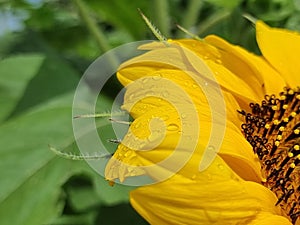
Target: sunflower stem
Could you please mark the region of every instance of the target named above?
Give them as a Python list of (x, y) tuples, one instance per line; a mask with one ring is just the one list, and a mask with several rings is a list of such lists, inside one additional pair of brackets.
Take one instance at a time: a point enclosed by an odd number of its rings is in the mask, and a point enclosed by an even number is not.
[[(201, 9), (203, 6), (204, 2), (200, 0), (190, 0), (188, 4), (187, 10), (185, 12), (182, 18), (181, 26), (186, 28), (186, 29), (190, 30), (190, 28), (196, 25), (198, 17), (199, 17)], [(182, 37), (184, 36), (180, 33), (177, 33), (176, 37)]]
[[(111, 47), (108, 42), (106, 37), (104, 34), (103, 30), (98, 26), (96, 21), (90, 16), (88, 7), (85, 4), (82, 0), (74, 0), (75, 3), (78, 8), (79, 12), (80, 15), (87, 28), (91, 34), (95, 39), (100, 51), (105, 52), (106, 52), (111, 49)], [(120, 64), (119, 60), (118, 59), (114, 54), (110, 53), (111, 54), (108, 54), (110, 65), (113, 68), (117, 68)]]
[(197, 29), (195, 30), (198, 30), (198, 35), (201, 36), (203, 34), (212, 27), (216, 24), (228, 17), (230, 14), (230, 12), (228, 11), (221, 11), (214, 13), (212, 16), (202, 23), (199, 24)]
[(162, 33), (168, 37), (170, 36), (170, 20), (169, 13), (168, 0), (155, 0), (153, 1), (154, 9), (154, 14), (155, 22), (157, 26)]
[(99, 46), (100, 50), (104, 52), (109, 50), (111, 48), (109, 44), (108, 43), (103, 31), (101, 29), (97, 24), (95, 20), (89, 15), (89, 11), (87, 7), (83, 1), (81, 0), (76, 0), (74, 1), (78, 8), (79, 12), (79, 13), (84, 23), (86, 24), (87, 28), (89, 31), (94, 37), (97, 42), (98, 46)]

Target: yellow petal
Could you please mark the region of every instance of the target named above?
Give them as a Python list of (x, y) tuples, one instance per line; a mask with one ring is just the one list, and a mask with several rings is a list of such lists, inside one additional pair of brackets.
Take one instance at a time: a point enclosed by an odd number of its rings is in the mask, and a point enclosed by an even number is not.
[(250, 181), (254, 181), (260, 183), (263, 179), (261, 171), (261, 166), (259, 161), (256, 155), (254, 154), (251, 146), (246, 140), (239, 129), (233, 125), (228, 121), (227, 123), (226, 132), (223, 141), (222, 146), (218, 154), (222, 157), (222, 158), (231, 168), (236, 173), (245, 180)]
[(261, 213), (257, 218), (249, 223), (249, 225), (268, 225), (272, 224), (281, 225), (292, 225), (292, 223), (286, 218), (282, 216), (274, 215), (273, 215), (269, 213)]
[(300, 37), (299, 33), (294, 32), (282, 29), (275, 28), (271, 28), (259, 20), (256, 24), (256, 28), (257, 40), (259, 47), (263, 55), (270, 63), (284, 78), (290, 87), (294, 87), (300, 84), (300, 70), (298, 65), (299, 63), (300, 41)]
[[(205, 42), (198, 42), (194, 40), (197, 44), (190, 44), (191, 41), (181, 40), (176, 41), (187, 48), (192, 48), (200, 56), (207, 60), (212, 71), (216, 71), (215, 75), (222, 86), (237, 94), (241, 93), (246, 95), (246, 96), (255, 100), (252, 96), (248, 96), (251, 90), (256, 90), (255, 94), (251, 95), (259, 97), (255, 99), (257, 99), (264, 95), (256, 88), (262, 85), (259, 84), (262, 82), (259, 76), (254, 72), (252, 67), (248, 65), (240, 55), (236, 51), (232, 51), (235, 47), (224, 40), (218, 37), (214, 36), (209, 36), (204, 39)], [(202, 49), (202, 45), (207, 45), (213, 47), (218, 50), (218, 55), (212, 54), (208, 56), (207, 53), (203, 53), (197, 49)], [(224, 68), (234, 75), (229, 76), (224, 72)], [(241, 84), (244, 90), (241, 92), (239, 86)], [(224, 84), (229, 82), (233, 84), (224, 86)], [(225, 80), (224, 82), (221, 80)]]
[(177, 174), (163, 182), (152, 185), (141, 187), (131, 192), (130, 201), (134, 208), (151, 224), (171, 225), (182, 224), (196, 225), (223, 224), (247, 224), (256, 219), (263, 213), (268, 213), (273, 216), (281, 212), (275, 205), (276, 198), (273, 193), (263, 186), (256, 183), (242, 181), (231, 171), (221, 159), (217, 158), (208, 169), (189, 178), (181, 176)]
[[(129, 176), (141, 175), (141, 168), (138, 168), (139, 171), (134, 171), (134, 166), (143, 166), (149, 173), (153, 177), (158, 177), (157, 172), (161, 167), (164, 170), (168, 170), (172, 173), (177, 172), (186, 162), (191, 156), (196, 147), (199, 134), (199, 116), (193, 101), (181, 87), (166, 79), (148, 78), (150, 80), (140, 79), (128, 85), (123, 108), (131, 113), (136, 118), (131, 125), (129, 130), (113, 157), (109, 162), (106, 168), (106, 179), (114, 179), (118, 178), (122, 181)], [(154, 93), (148, 94), (150, 90)], [(167, 162), (162, 162), (168, 158)]]
[[(240, 125), (237, 120), (238, 127), (228, 120), (226, 124), (222, 124), (222, 116), (225, 123), (226, 121), (226, 115), (218, 114), (218, 112), (214, 112), (214, 116), (221, 119), (212, 120), (211, 115), (210, 105), (205, 101), (205, 97), (201, 90), (196, 88), (187, 88), (181, 83), (179, 78), (173, 78), (178, 87), (163, 77), (156, 77), (152, 76), (137, 80), (127, 86), (123, 108), (129, 112), (135, 119), (116, 153), (107, 166), (106, 179), (113, 179), (119, 178), (122, 182), (126, 177), (139, 175), (146, 173), (155, 179), (162, 179), (161, 174), (166, 175), (168, 170), (170, 174), (179, 171), (184, 176), (189, 176), (195, 169), (198, 169), (200, 164), (207, 156), (203, 153), (209, 153), (216, 154), (218, 150), (222, 156), (229, 165), (244, 179), (259, 182), (262, 180), (259, 164), (250, 146), (243, 136), (239, 127)], [(237, 103), (230, 98), (230, 94), (224, 92), (228, 103), (227, 107), (228, 111), (234, 110), (227, 115), (231, 119), (238, 120), (236, 109), (239, 108)], [(215, 148), (210, 150), (214, 152), (208, 152), (208, 143), (212, 136), (212, 133), (218, 131), (217, 136), (218, 143), (209, 144)], [(143, 171), (139, 167), (137, 172), (132, 168), (138, 165), (144, 166)], [(167, 69), (163, 76), (170, 76), (174, 73), (169, 73)], [(158, 163), (168, 159), (168, 163), (163, 165)], [(127, 157), (126, 151), (135, 153)], [(223, 137), (222, 128), (226, 134), (223, 140)], [(158, 121), (152, 121), (155, 117)], [(179, 71), (174, 71), (175, 75)], [(231, 109), (232, 105), (236, 108)], [(175, 154), (171, 158), (171, 154)]]
[(233, 45), (218, 37), (214, 35), (211, 35), (207, 37), (206, 36), (205, 41), (219, 48), (222, 55), (221, 60), (223, 65), (238, 76), (249, 84), (253, 90), (260, 93), (260, 99), (257, 100), (260, 102), (265, 94), (276, 94), (282, 91), (286, 84), (283, 78), (267, 61), (260, 57), (253, 54), (238, 46)]
[[(170, 41), (170, 46), (167, 47), (162, 45), (160, 49), (154, 42), (155, 49), (142, 55), (134, 58), (122, 64), (117, 75), (121, 83), (125, 86), (132, 81), (147, 76), (166, 76), (167, 71), (180, 71), (169, 78), (172, 80), (179, 79), (181, 84), (188, 83), (192, 83), (188, 80), (195, 79), (199, 83), (204, 83), (204, 80), (218, 81), (221, 87), (230, 90), (241, 97), (253, 101), (261, 98), (251, 87), (248, 83), (223, 66), (220, 62), (218, 56), (214, 56), (218, 51), (214, 47), (195, 40), (180, 40), (176, 41)], [(208, 66), (212, 72), (211, 73), (207, 67)], [(208, 51), (206, 54), (204, 50)]]

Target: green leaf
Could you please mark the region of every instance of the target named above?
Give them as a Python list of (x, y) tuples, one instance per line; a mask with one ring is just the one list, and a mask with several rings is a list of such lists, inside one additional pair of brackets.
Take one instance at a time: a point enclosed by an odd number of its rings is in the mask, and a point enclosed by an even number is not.
[(247, 12), (252, 14), (256, 17), (262, 20), (270, 22), (279, 22), (284, 20), (290, 16), (294, 12), (295, 8), (295, 6), (294, 1), (290, 0), (250, 0), (246, 2), (248, 10)]
[[(74, 142), (72, 126), (72, 109), (73, 91), (71, 93), (56, 97), (49, 101), (39, 105), (33, 108), (25, 114), (13, 118), (0, 126), (0, 155), (2, 162), (0, 166), (0, 177), (1, 181), (0, 192), (0, 216), (1, 224), (27, 225), (37, 225), (50, 223), (62, 213), (65, 203), (65, 198), (62, 191), (62, 185), (71, 177), (77, 174), (86, 174), (90, 177), (94, 190), (86, 194), (90, 197), (96, 196), (94, 201), (90, 206), (87, 201), (81, 209), (94, 205), (97, 201), (101, 204), (115, 204), (128, 201), (128, 192), (133, 188), (120, 185), (112, 187), (98, 174), (83, 161), (75, 161), (63, 159), (55, 155), (49, 150), (48, 145), (55, 146), (63, 151), (71, 151), (75, 153), (78, 151)], [(103, 96), (101, 99), (101, 106), (106, 109), (111, 104), (111, 100)], [(78, 199), (82, 199), (82, 196), (73, 196), (72, 202), (78, 206)], [(104, 120), (100, 123), (96, 123), (101, 127), (107, 125), (108, 120)], [(74, 195), (76, 190), (72, 190)]]
[(71, 117), (71, 106), (72, 94), (59, 99), (56, 108), (51, 105), (42, 106), (35, 113), (34, 111), (3, 124), (0, 128), (0, 133), (1, 137), (0, 144), (0, 155), (2, 162), (0, 166), (0, 177), (1, 181), (0, 194), (0, 216), (1, 224), (17, 224), (27, 225), (41, 224), (45, 223), (57, 215), (61, 212), (64, 204), (60, 187), (72, 174), (80, 172), (83, 169), (87, 170), (87, 166), (82, 162), (75, 162), (62, 159), (54, 155), (48, 148), (47, 144), (54, 143), (62, 145), (68, 138), (72, 136)]
[(137, 9), (140, 8), (144, 11), (149, 8), (149, 3), (144, 0), (135, 1), (129, 0), (121, 0), (123, 1), (115, 0), (105, 0), (101, 1), (89, 1), (91, 7), (96, 13), (100, 15), (103, 20), (108, 23), (114, 25), (121, 30), (125, 32), (129, 32), (136, 40), (142, 38), (147, 28), (141, 18), (139, 13), (138, 13)]
[(207, 2), (208, 2), (215, 5), (219, 7), (222, 7), (232, 9), (238, 6), (242, 1), (240, 0), (209, 0), (209, 1), (207, 0)]
[(94, 222), (96, 215), (97, 217), (97, 212), (93, 211), (92, 212), (76, 215), (65, 215), (51, 222), (50, 224), (61, 225), (92, 225), (96, 224)]
[(23, 95), (27, 85), (32, 78), (37, 74), (45, 58), (44, 55), (32, 54), (25, 55), (13, 56), (0, 61), (0, 106), (0, 122), (7, 118), (11, 112), (15, 107)]
[(19, 101), (11, 115), (14, 116), (19, 114), (26, 110), (32, 107), (64, 93), (74, 90), (79, 80), (79, 76), (78, 72), (74, 69), (62, 59), (55, 57), (49, 56), (44, 59), (43, 63), (40, 67), (35, 76), (28, 84), (24, 92), (22, 97)]
[(114, 205), (117, 203), (123, 203), (128, 202), (129, 198), (129, 192), (137, 187), (126, 186), (119, 184), (115, 184), (114, 186), (110, 186), (106, 180), (97, 178), (98, 177), (94, 177), (94, 183), (96, 190), (97, 195), (98, 195), (104, 204), (109, 205)]

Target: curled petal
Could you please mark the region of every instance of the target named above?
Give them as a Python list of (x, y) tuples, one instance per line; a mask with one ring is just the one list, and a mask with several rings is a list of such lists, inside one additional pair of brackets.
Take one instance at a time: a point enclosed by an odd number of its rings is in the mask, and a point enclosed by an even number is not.
[(259, 93), (259, 99), (256, 99), (256, 101), (260, 101), (265, 94), (279, 93), (285, 87), (286, 83), (284, 79), (264, 58), (257, 56), (238, 46), (233, 45), (227, 42), (223, 39), (214, 35), (207, 36), (204, 40), (220, 49), (221, 55), (221, 60), (223, 65), (243, 80), (248, 83), (250, 87), (254, 90)]
[(268, 213), (269, 215), (278, 214), (279, 210), (275, 205), (276, 199), (272, 192), (257, 183), (244, 181), (234, 174), (221, 159), (217, 158), (207, 170), (189, 177), (185, 177), (177, 174), (163, 182), (148, 186), (141, 187), (133, 191), (130, 197), (131, 203), (136, 210), (151, 224), (193, 224), (197, 225), (220, 224), (251, 224), (251, 221), (257, 220), (261, 214)]
[(268, 225), (272, 224), (281, 225), (292, 225), (292, 223), (286, 218), (282, 216), (272, 214), (268, 213), (261, 213), (260, 215), (256, 217), (256, 219), (250, 222), (249, 225)]
[(284, 76), (284, 78), (291, 88), (300, 84), (300, 75), (299, 77), (300, 70), (298, 65), (299, 63), (300, 41), (300, 34), (296, 32), (289, 31), (284, 29), (271, 28), (265, 24), (261, 21), (256, 22), (256, 29), (257, 41), (260, 49), (263, 55), (266, 59), (278, 72)]

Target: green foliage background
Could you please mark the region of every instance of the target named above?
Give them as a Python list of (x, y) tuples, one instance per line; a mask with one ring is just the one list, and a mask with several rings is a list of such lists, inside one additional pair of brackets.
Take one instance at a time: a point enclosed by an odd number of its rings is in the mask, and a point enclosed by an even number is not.
[[(246, 13), (263, 20), (272, 26), (283, 27), (300, 31), (300, 0), (294, 0), (147, 0), (0, 0), (0, 156), (0, 220), (2, 225), (46, 225), (55, 224), (59, 225), (130, 224), (148, 224), (128, 205), (128, 192), (134, 188), (120, 185), (110, 186), (83, 161), (66, 160), (57, 156), (50, 151), (48, 145), (52, 145), (63, 151), (76, 153), (78, 151), (73, 139), (71, 110), (74, 91), (79, 80), (86, 68), (99, 56), (109, 50), (122, 44), (140, 40), (155, 39), (142, 20), (137, 10), (138, 7), (149, 17), (165, 36), (172, 38), (183, 38), (187, 36), (177, 29), (175, 24), (179, 24), (200, 37), (213, 33), (219, 35), (233, 43), (241, 45), (259, 54), (255, 40), (255, 31), (250, 22), (242, 16)], [(98, 111), (108, 111), (113, 98), (121, 87), (116, 80), (112, 80), (104, 91)], [(107, 137), (113, 137), (114, 133), (110, 133), (108, 120), (100, 120), (99, 125)], [(108, 146), (113, 152), (116, 146), (112, 144)], [(17, 19), (17, 23), (7, 26)]]

